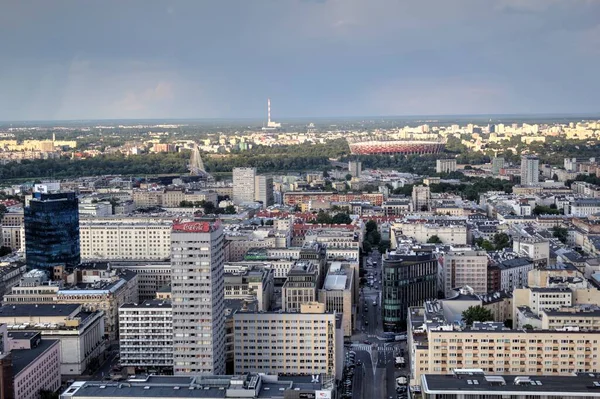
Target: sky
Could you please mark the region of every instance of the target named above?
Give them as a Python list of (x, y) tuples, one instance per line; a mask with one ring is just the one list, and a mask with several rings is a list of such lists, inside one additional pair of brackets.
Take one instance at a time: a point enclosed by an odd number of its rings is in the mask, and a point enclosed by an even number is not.
[(599, 113), (600, 103), (600, 0), (163, 0), (0, 0), (0, 121), (169, 118), (266, 118), (266, 98), (271, 97), (273, 119), (285, 122), (286, 117), (490, 114)]

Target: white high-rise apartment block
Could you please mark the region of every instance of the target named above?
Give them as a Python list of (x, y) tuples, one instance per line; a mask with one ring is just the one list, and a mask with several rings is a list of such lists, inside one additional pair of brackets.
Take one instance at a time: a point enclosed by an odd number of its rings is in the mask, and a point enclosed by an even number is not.
[(150, 300), (141, 304), (133, 303), (125, 304), (119, 308), (120, 354), (120, 364), (125, 367), (136, 367), (150, 369), (168, 370), (172, 369), (173, 355), (172, 311), (170, 302), (158, 300)]
[(233, 201), (236, 205), (247, 202), (255, 202), (255, 186), (256, 168), (249, 168), (233, 168)]
[(261, 175), (255, 177), (255, 201), (262, 202), (264, 208), (266, 208), (274, 203), (273, 184), (273, 178), (269, 176)]
[(521, 158), (521, 185), (533, 185), (539, 183), (539, 158), (534, 155), (526, 155)]
[(164, 260), (170, 258), (171, 246), (171, 233), (172, 219), (116, 217), (93, 218), (83, 217), (80, 220), (80, 243), (82, 259), (119, 260)]
[(219, 223), (199, 222), (186, 222), (173, 225), (171, 237), (172, 252), (171, 261), (172, 283), (173, 343), (173, 369), (175, 375), (225, 375), (225, 326), (223, 230)]
[(468, 248), (466, 249), (452, 249), (446, 253), (439, 256), (438, 261), (439, 290), (443, 291), (446, 298), (450, 297), (454, 288), (459, 288), (467, 285), (471, 287), (475, 294), (484, 294), (488, 292), (487, 285), (487, 271), (488, 259), (486, 251), (476, 251)]
[(448, 173), (456, 171), (457, 167), (457, 163), (456, 159), (452, 158), (453, 159), (440, 159), (436, 160), (436, 173)]

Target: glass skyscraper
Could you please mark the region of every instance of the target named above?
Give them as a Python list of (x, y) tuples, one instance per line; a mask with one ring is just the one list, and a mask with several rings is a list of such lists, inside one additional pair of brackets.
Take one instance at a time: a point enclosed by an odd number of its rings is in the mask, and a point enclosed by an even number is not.
[(80, 262), (80, 245), (79, 222), (78, 200), (75, 193), (35, 193), (24, 211), (26, 262), (28, 267), (46, 270), (51, 270), (54, 266), (63, 265), (70, 267), (77, 266)]

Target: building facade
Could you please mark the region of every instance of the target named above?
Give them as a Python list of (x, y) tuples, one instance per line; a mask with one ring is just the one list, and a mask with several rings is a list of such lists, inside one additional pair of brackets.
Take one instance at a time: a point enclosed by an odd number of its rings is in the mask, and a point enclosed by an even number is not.
[(233, 199), (234, 204), (238, 205), (242, 203), (251, 202), (255, 202), (255, 188), (256, 168), (251, 168), (233, 168)]
[(178, 375), (225, 374), (225, 328), (223, 230), (219, 223), (199, 222), (187, 222), (173, 225), (171, 238), (172, 252), (171, 262), (172, 280), (173, 343), (174, 349), (173, 359), (174, 373)]
[(453, 293), (453, 289), (459, 287), (468, 286), (472, 288), (475, 294), (484, 294), (488, 292), (487, 281), (487, 273), (488, 259), (486, 251), (478, 251), (469, 249), (453, 249), (438, 256), (439, 272), (439, 289), (444, 293), (444, 297), (449, 298)]
[(81, 243), (81, 258), (86, 259), (111, 260), (165, 260), (170, 258), (170, 240), (172, 219), (119, 217), (93, 218), (86, 217), (79, 220)]
[(273, 183), (273, 179), (271, 176), (259, 175), (255, 177), (255, 195), (254, 200), (262, 203), (264, 209), (274, 204)]
[(139, 304), (131, 303), (125, 304), (119, 308), (120, 352), (120, 364), (124, 367), (130, 367), (163, 373), (171, 373), (173, 368), (173, 340), (172, 311), (170, 302), (159, 300), (150, 300)]
[(334, 376), (341, 373), (342, 364), (336, 363), (336, 356), (342, 350), (343, 340), (341, 330), (336, 331), (336, 317), (334, 313), (326, 313), (324, 305), (317, 303), (303, 304), (299, 312), (290, 313), (282, 312), (263, 313), (245, 312), (238, 312), (233, 316), (235, 373), (240, 374), (249, 372), (268, 373), (280, 373), (308, 375), (323, 374)]
[(26, 261), (29, 268), (49, 270), (58, 265), (63, 265), (74, 267), (80, 263), (80, 243), (79, 220), (78, 201), (75, 193), (61, 193), (53, 194), (35, 193), (24, 211)]
[(437, 297), (437, 261), (431, 251), (424, 251), (417, 248), (403, 248), (395, 253), (388, 253), (383, 260), (382, 284), (383, 282), (382, 305), (383, 326), (386, 331), (405, 331), (408, 306), (420, 306), (427, 300), (431, 300)]
[(450, 158), (452, 159), (437, 159), (436, 162), (436, 173), (448, 173), (456, 171), (457, 167), (457, 162), (455, 158)]
[(539, 183), (539, 158), (534, 155), (526, 155), (521, 158), (521, 185), (526, 186), (534, 185)]

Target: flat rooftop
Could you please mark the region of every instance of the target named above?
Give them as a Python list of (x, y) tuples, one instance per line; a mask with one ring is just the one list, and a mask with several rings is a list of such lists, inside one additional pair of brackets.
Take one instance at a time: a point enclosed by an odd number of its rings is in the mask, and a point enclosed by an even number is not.
[(20, 349), (11, 351), (12, 356), (13, 372), (15, 376), (22, 371), (37, 358), (54, 345), (59, 345), (58, 340), (46, 339), (42, 339), (37, 346), (31, 349)]
[(0, 308), (0, 318), (5, 317), (21, 317), (25, 316), (34, 317), (59, 316), (70, 316), (82, 306), (79, 304), (16, 304), (14, 305), (5, 305)]
[(473, 395), (485, 393), (489, 395), (514, 395), (518, 393), (522, 395), (548, 396), (553, 397), (564, 397), (570, 395), (588, 397), (600, 397), (600, 374), (594, 373), (582, 373), (571, 376), (539, 376), (489, 375), (475, 372), (471, 374), (455, 375), (437, 375), (427, 374), (422, 376), (422, 388), (425, 393)]

